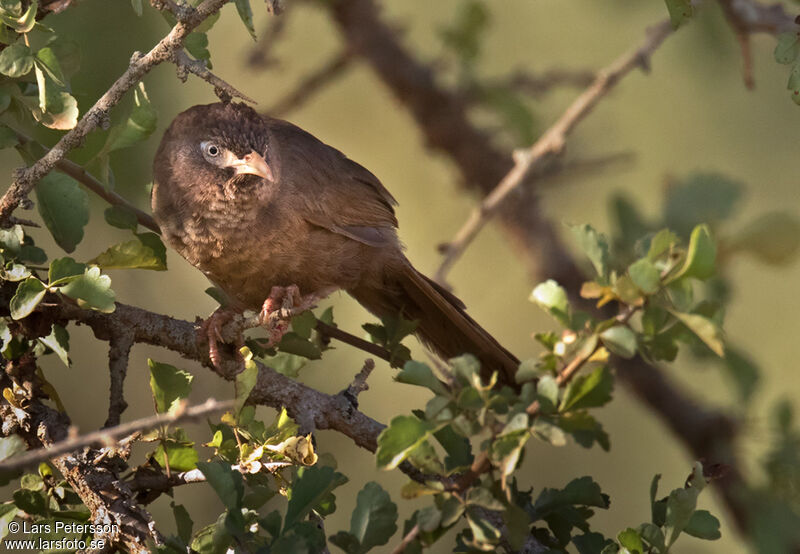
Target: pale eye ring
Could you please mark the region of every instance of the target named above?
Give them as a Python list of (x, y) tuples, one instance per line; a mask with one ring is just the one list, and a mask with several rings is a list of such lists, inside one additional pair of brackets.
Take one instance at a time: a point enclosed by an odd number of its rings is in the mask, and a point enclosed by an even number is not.
[(201, 148), (205, 156), (210, 158), (214, 158), (218, 157), (221, 153), (221, 149), (218, 145), (213, 142), (209, 141), (205, 141), (201, 143)]

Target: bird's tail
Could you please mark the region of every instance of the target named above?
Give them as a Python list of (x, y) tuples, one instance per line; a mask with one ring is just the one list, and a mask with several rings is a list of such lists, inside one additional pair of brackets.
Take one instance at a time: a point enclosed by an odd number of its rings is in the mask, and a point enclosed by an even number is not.
[(380, 289), (360, 287), (349, 291), (364, 307), (379, 317), (399, 315), (406, 319), (418, 321), (416, 333), (420, 340), (440, 356), (446, 359), (466, 353), (474, 354), (481, 362), (483, 378), (487, 378), (494, 371), (498, 371), (499, 382), (515, 386), (515, 376), (519, 363), (518, 359), (505, 348), (465, 312), (464, 304), (454, 295), (413, 268), (410, 263), (406, 262), (387, 270), (384, 280), (384, 287)]

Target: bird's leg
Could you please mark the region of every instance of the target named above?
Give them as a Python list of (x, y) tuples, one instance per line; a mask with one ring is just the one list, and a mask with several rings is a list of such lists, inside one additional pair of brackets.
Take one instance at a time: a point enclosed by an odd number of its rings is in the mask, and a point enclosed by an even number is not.
[[(219, 307), (206, 319), (200, 325), (198, 340), (206, 340), (208, 343), (209, 353), (209, 357), (214, 367), (220, 369), (221, 357), (219, 349), (219, 343), (226, 343), (221, 332), (222, 328), (236, 316), (238, 312), (227, 308)], [(243, 337), (239, 336), (236, 341), (237, 353), (240, 347), (244, 345)]]
[(316, 306), (316, 302), (321, 298), (316, 294), (302, 295), (296, 285), (291, 285), (286, 287), (272, 286), (269, 297), (265, 300), (259, 315), (260, 324), (267, 329), (271, 346), (278, 343), (286, 333), (292, 316), (303, 312)]

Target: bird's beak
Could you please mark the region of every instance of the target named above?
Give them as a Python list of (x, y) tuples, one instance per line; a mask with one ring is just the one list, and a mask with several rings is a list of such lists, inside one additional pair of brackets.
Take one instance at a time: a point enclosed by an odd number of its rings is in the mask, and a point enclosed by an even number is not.
[(241, 159), (234, 159), (227, 165), (233, 168), (236, 175), (245, 174), (250, 174), (259, 176), (271, 182), (275, 180), (270, 167), (261, 155), (254, 151), (252, 151)]

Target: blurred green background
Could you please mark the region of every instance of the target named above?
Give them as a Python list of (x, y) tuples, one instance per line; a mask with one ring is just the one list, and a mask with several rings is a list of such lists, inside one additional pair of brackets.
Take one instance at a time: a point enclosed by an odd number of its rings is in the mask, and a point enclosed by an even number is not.
[[(769, 209), (800, 210), (796, 165), (800, 131), (800, 111), (783, 88), (788, 70), (772, 61), (773, 36), (753, 36), (756, 89), (748, 92), (742, 83), (738, 45), (715, 5), (710, 5), (655, 53), (650, 75), (635, 71), (582, 123), (567, 144), (571, 159), (628, 151), (635, 153), (634, 161), (591, 175), (550, 181), (539, 190), (547, 213), (555, 222), (588, 223), (609, 232), (608, 199), (615, 192), (627, 194), (647, 216), (659, 215), (666, 179), (700, 171), (720, 172), (745, 184), (747, 201), (731, 227)], [(429, 153), (415, 124), (368, 67), (360, 63), (288, 118), (372, 170), (399, 200), (400, 237), (407, 244), (409, 257), (422, 272), (433, 273), (439, 259), (434, 246), (451, 238), (476, 202), (464, 192), (448, 159)], [(666, 18), (664, 2), (623, 0), (506, 0), (488, 3), (492, 18), (478, 65), (480, 76), (501, 76), (516, 69), (535, 72), (552, 68), (598, 69), (641, 41), (645, 27)], [(531, 443), (522, 476), (526, 487), (562, 486), (574, 477), (591, 474), (612, 497), (611, 510), (598, 513), (593, 524), (608, 536), (649, 518), (648, 487), (654, 473), (662, 473), (664, 490), (682, 485), (693, 461), (657, 419), (623, 389), (616, 390), (616, 401), (596, 414), (612, 437), (612, 452)], [(745, 433), (740, 445), (743, 462), (757, 476), (758, 462), (773, 436), (767, 413), (777, 398), (788, 397), (800, 408), (796, 361), (800, 355), (797, 288), (800, 267), (767, 268), (752, 259), (736, 259), (728, 268), (735, 295), (725, 325), (729, 340), (751, 353), (766, 373), (750, 409), (743, 413)], [(456, 266), (450, 280), (472, 315), (522, 359), (539, 353), (530, 334), (556, 328), (556, 324), (526, 300), (535, 284), (503, 234), (491, 224)], [(263, 72), (246, 64), (252, 50), (265, 45), (251, 41), (230, 5), (209, 35), (214, 72), (256, 100), (262, 111), (293, 88), (298, 79), (339, 51), (342, 42), (323, 9), (304, 4), (292, 12), (285, 35), (273, 51), (280, 65)], [(126, 67), (133, 50), (147, 51), (169, 28), (150, 7), (137, 19), (127, 1), (86, 0), (46, 22), (82, 45), (82, 72), (72, 82), (82, 114)], [(216, 101), (210, 86), (191, 75), (186, 85), (176, 79), (174, 67), (164, 64), (144, 80), (159, 115), (159, 132), (143, 145), (114, 154), (112, 162), (119, 192), (149, 211), (146, 187), (151, 178), (151, 160), (162, 131), (175, 114), (191, 105)], [(210, 314), (216, 303), (202, 292), (209, 285), (200, 273), (170, 251), (168, 272), (110, 271), (117, 300), (189, 320)], [(74, 423), (84, 432), (101, 426), (106, 417), (108, 378), (106, 354), (87, 329), (71, 326), (73, 368), (65, 369), (56, 359), (44, 359), (46, 376), (58, 389)], [(356, 493), (366, 481), (377, 480), (390, 491), (404, 517), (418, 505), (398, 497), (404, 475), (376, 471), (373, 456), (335, 433), (322, 432), (317, 435), (320, 452), (333, 452), (350, 482), (337, 491), (338, 512), (326, 520), (327, 535), (348, 527)], [(147, 357), (192, 371), (196, 377), (191, 401), (232, 396), (232, 385), (196, 365), (158, 348), (135, 346), (126, 383), (127, 420), (152, 414)], [(443, 52), (438, 30), (453, 19), (459, 0), (383, 1), (385, 18), (405, 28), (404, 42), (423, 60), (433, 60)], [(393, 382), (389, 367), (380, 361), (359, 401), (362, 411), (383, 422), (427, 401), (418, 389)], [(740, 413), (732, 385), (715, 366), (702, 366), (680, 357), (668, 374), (708, 403)], [(343, 344), (305, 369), (300, 378), (313, 387), (334, 394), (346, 386), (361, 366), (365, 355)], [(103, 203), (92, 197), (92, 219), (75, 259), (88, 259), (127, 236), (103, 223)], [(222, 510), (211, 488), (192, 484), (176, 491), (176, 501), (189, 507), (198, 526), (208, 523)], [(578, 92), (563, 88), (531, 104), (537, 131), (545, 129)], [(746, 551), (723, 518), (723, 538), (715, 543), (683, 538), (675, 551), (689, 553), (733, 553)], [(339, 325), (356, 334), (371, 317), (345, 294), (331, 297)], [(150, 506), (164, 532), (173, 531), (168, 497)], [(255, 1), (256, 29), (262, 31), (271, 16)], [(53, 256), (58, 249), (42, 229), (33, 236)], [(713, 494), (701, 497), (701, 506), (725, 517)], [(20, 161), (6, 150), (0, 159), (6, 176)], [(203, 426), (193, 426), (189, 433), (198, 442), (211, 438)], [(111, 113), (116, 120), (125, 116), (124, 106)], [(425, 353), (414, 343), (414, 354), (424, 359)], [(266, 509), (281, 506), (274, 498)]]

